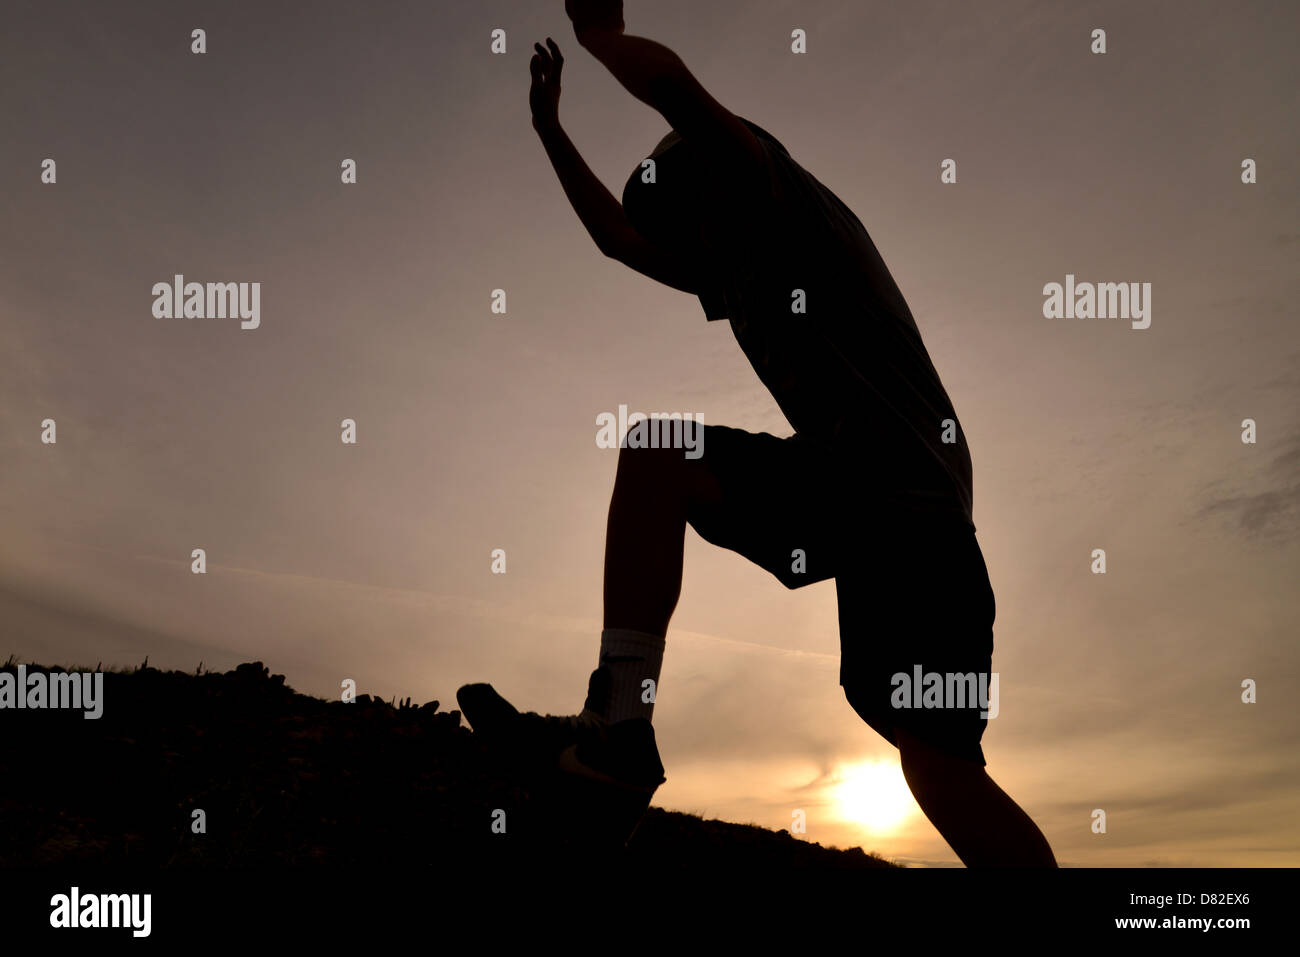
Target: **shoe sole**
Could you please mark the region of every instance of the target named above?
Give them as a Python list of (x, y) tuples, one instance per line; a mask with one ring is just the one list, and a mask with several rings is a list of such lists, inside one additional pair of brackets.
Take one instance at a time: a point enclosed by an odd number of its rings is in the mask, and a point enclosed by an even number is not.
[(564, 762), (567, 767), (557, 767), (541, 793), (547, 827), (552, 837), (562, 840), (567, 848), (584, 852), (617, 852), (627, 847), (644, 817), (655, 789), (629, 785), (587, 767), (575, 759)]

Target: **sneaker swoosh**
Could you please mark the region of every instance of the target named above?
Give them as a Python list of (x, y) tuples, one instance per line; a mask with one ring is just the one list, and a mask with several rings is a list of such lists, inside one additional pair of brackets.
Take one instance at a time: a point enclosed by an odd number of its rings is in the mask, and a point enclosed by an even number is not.
[(561, 752), (557, 760), (557, 768), (562, 772), (582, 777), (625, 790), (649, 794), (657, 790), (659, 784), (651, 786), (633, 784), (613, 777), (586, 764), (577, 756), (577, 745), (570, 745)]

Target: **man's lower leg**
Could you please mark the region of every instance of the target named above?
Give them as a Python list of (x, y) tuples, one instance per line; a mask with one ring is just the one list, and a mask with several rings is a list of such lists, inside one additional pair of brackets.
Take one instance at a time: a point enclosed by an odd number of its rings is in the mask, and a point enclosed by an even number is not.
[(967, 867), (1052, 868), (1057, 865), (1049, 843), (1030, 817), (993, 780), (982, 766), (947, 756), (904, 731), (897, 730), (903, 772), (908, 784), (923, 811)]
[(614, 722), (632, 717), (651, 718), (656, 695), (667, 628), (681, 591), (684, 543), (688, 504), (695, 499), (719, 494), (702, 470), (690, 468), (680, 449), (622, 449), (608, 517), (605, 558), (604, 615), (599, 671), (604, 668), (608, 674), (593, 676), (593, 689), (600, 684), (608, 695), (590, 695), (586, 709)]

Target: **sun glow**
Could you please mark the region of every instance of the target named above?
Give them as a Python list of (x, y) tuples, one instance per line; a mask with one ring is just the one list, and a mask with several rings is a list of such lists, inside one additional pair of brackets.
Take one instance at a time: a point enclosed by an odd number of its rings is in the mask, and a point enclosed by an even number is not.
[(918, 810), (897, 762), (871, 761), (841, 767), (831, 788), (839, 815), (845, 820), (857, 824), (866, 831), (875, 834), (892, 833)]

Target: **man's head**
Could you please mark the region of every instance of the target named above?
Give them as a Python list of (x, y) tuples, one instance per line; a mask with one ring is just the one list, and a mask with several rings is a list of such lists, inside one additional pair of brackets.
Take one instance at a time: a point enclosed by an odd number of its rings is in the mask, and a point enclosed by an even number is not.
[(701, 162), (697, 150), (674, 130), (661, 139), (647, 159), (654, 161), (653, 182), (644, 181), (650, 174), (644, 164), (639, 164), (627, 181), (623, 193), (622, 202), (630, 222), (642, 236), (654, 243), (690, 252), (701, 246), (706, 212)]
[[(628, 179), (623, 192), (623, 204), (629, 220), (639, 233), (652, 242), (693, 254), (704, 251), (708, 245), (708, 236), (718, 234), (714, 218), (725, 214), (717, 199), (720, 184), (715, 180), (719, 173), (708, 169), (698, 147), (673, 130), (661, 139), (648, 158), (655, 161), (654, 183), (645, 183), (646, 169), (640, 164)], [(754, 135), (767, 141), (784, 152), (784, 147), (761, 127), (741, 118)]]

